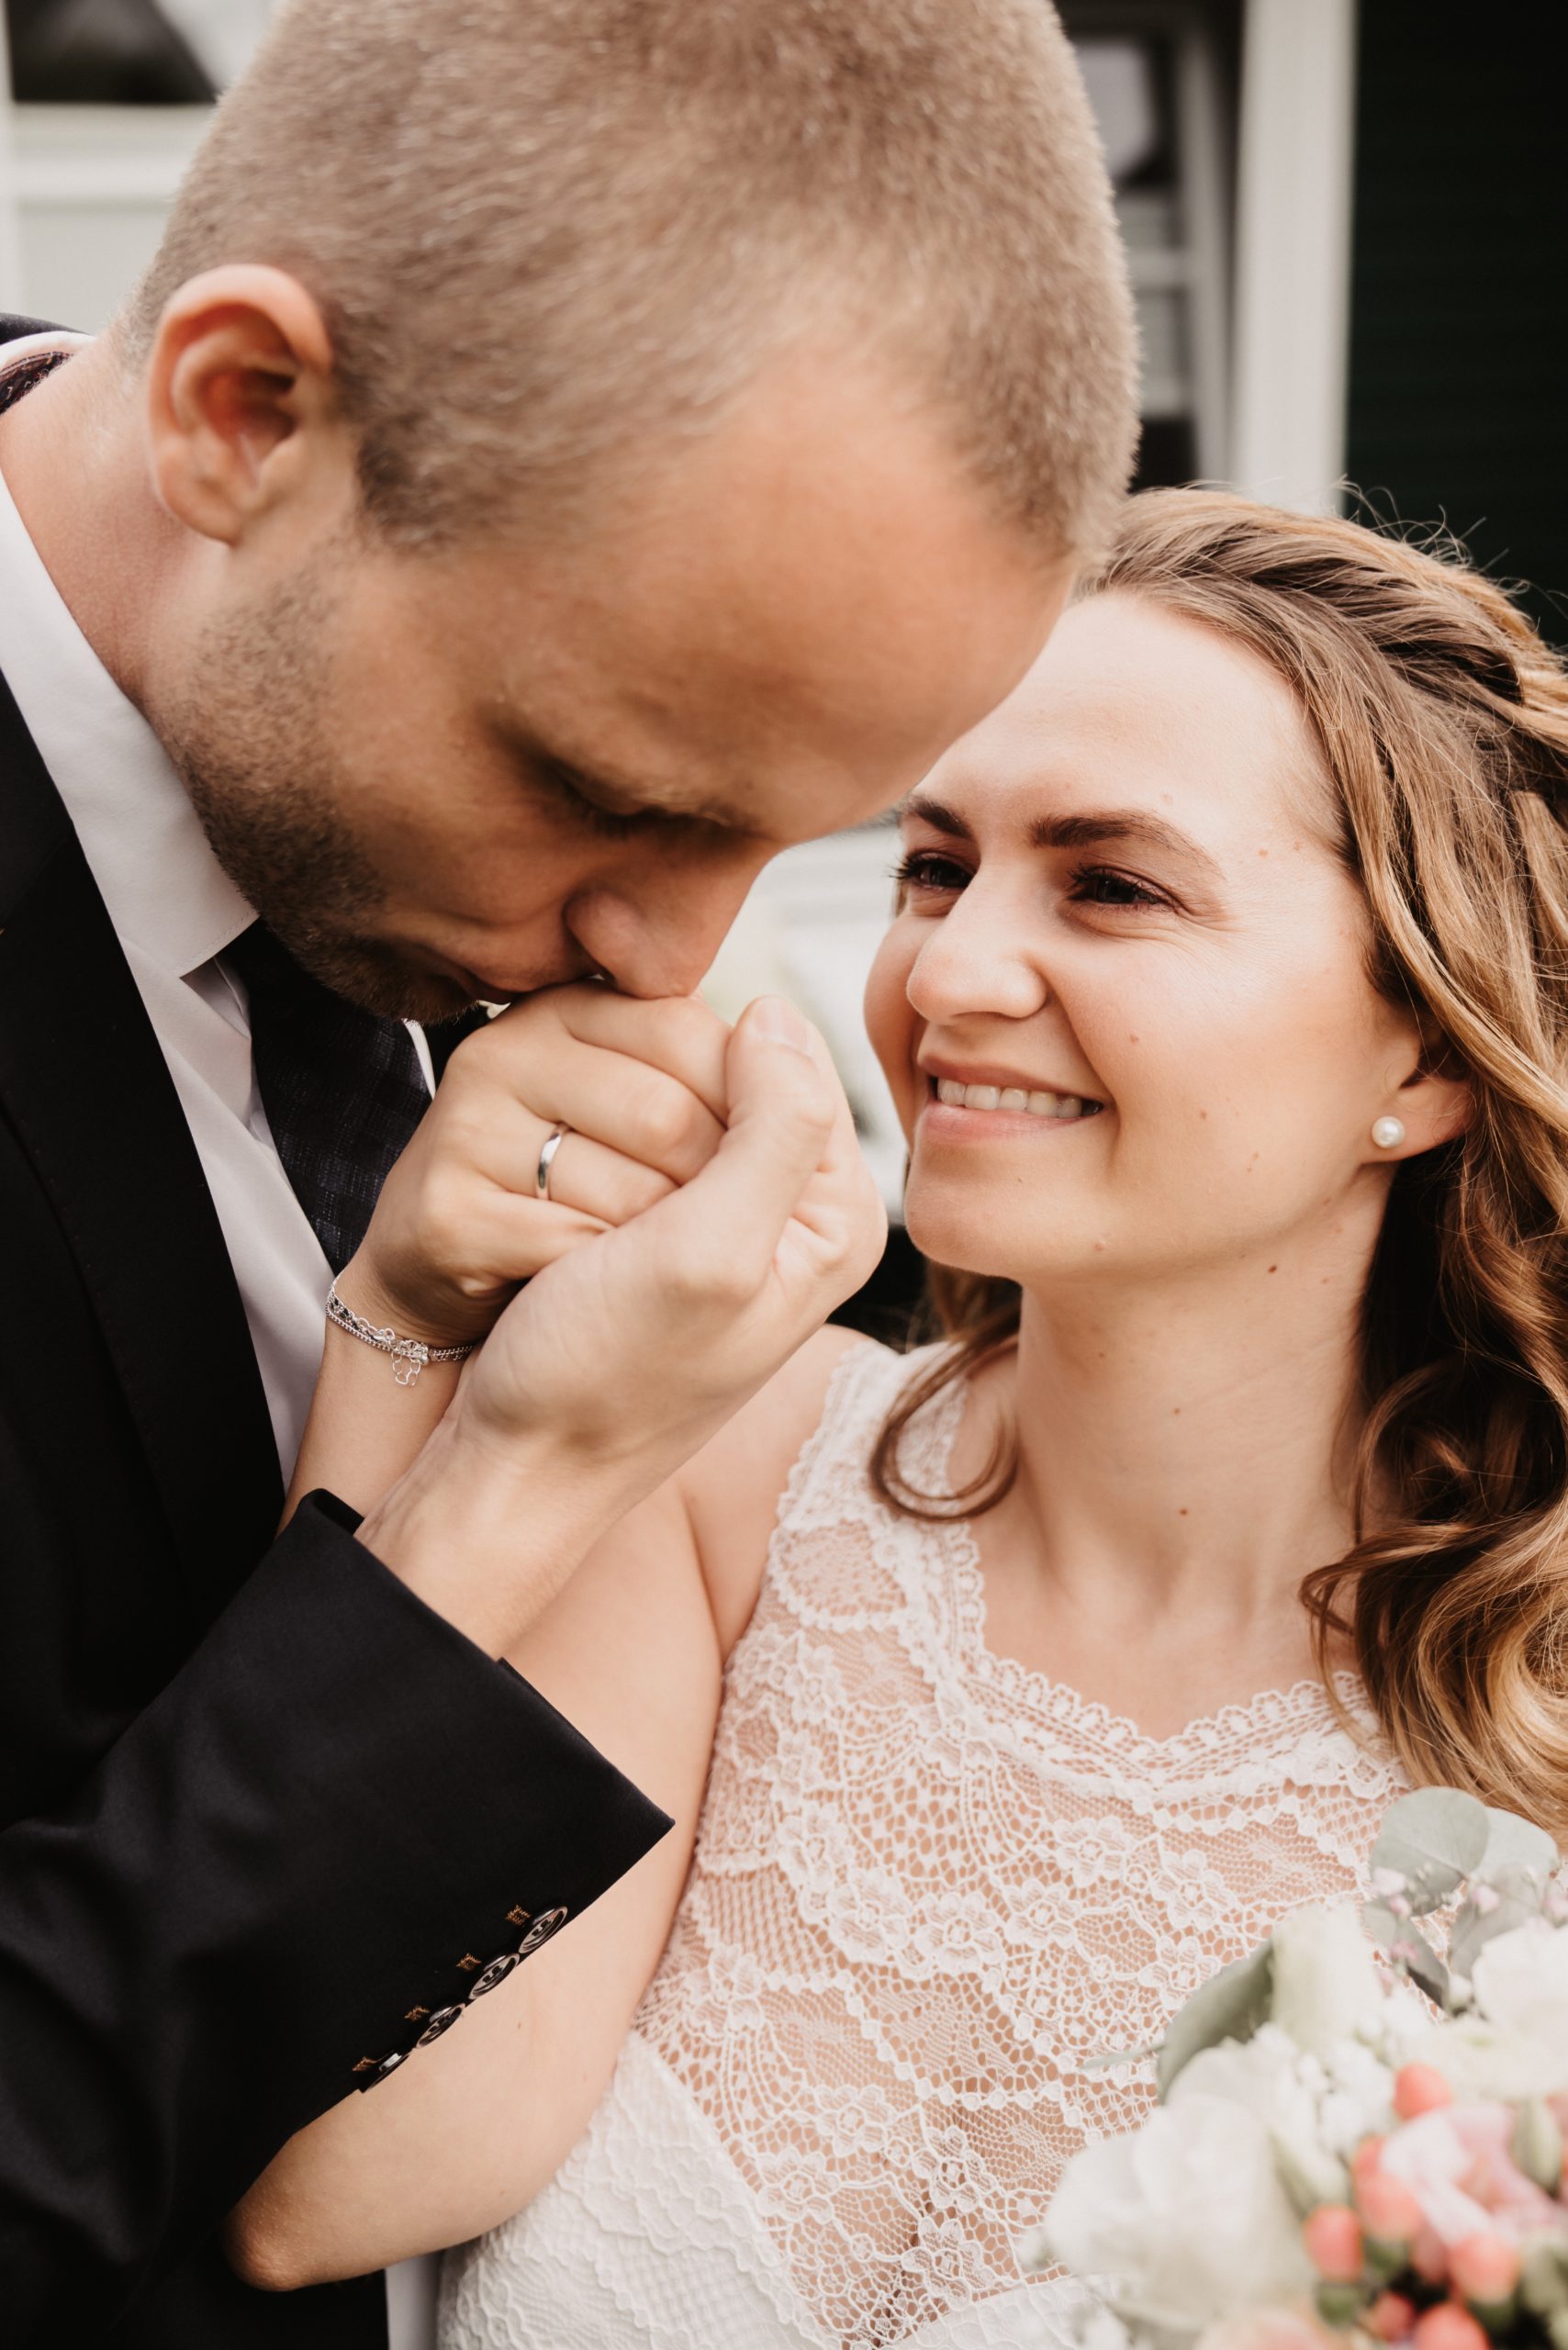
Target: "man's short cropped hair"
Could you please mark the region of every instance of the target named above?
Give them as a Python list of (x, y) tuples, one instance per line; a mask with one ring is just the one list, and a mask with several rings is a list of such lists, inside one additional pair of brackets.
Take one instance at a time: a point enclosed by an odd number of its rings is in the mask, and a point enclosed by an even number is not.
[(659, 439), (704, 430), (776, 355), (808, 345), (829, 366), (873, 363), (897, 398), (928, 406), (1000, 510), (1051, 550), (1090, 555), (1101, 546), (1126, 480), (1136, 433), (1132, 309), (1100, 145), (1070, 47), (1048, 0), (289, 0), (248, 73), (224, 101), (179, 195), (160, 252), (118, 330), (133, 360), (145, 354), (164, 303), (188, 277), (226, 262), (265, 262), (295, 274), (323, 307), (371, 522), (399, 542), (437, 545), (520, 521), (555, 528)]

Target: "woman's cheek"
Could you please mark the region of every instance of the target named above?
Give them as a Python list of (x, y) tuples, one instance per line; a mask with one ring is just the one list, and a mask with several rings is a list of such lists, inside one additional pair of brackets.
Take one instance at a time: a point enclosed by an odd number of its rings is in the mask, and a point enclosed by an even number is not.
[(868, 976), (863, 1008), (866, 1031), (886, 1078), (907, 1136), (918, 1110), (916, 1079), (913, 1066), (916, 1020), (907, 994), (907, 983), (916, 949), (902, 923), (896, 920), (879, 949)]

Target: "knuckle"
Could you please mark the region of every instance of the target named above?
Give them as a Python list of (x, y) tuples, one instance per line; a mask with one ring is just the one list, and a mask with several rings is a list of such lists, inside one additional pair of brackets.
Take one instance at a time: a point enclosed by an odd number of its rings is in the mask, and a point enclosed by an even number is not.
[(658, 1162), (687, 1160), (694, 1146), (698, 1107), (684, 1090), (667, 1082), (648, 1087), (638, 1112), (637, 1122), (645, 1151)]
[(624, 1223), (646, 1213), (670, 1196), (678, 1187), (672, 1179), (654, 1169), (633, 1165), (629, 1167), (622, 1181), (618, 1219)]
[(749, 1302), (756, 1285), (739, 1251), (710, 1248), (679, 1252), (667, 1265), (666, 1275), (683, 1303), (695, 1309), (736, 1310)]
[(689, 995), (669, 1000), (668, 1019), (672, 1034), (704, 1048), (716, 1039), (722, 1040), (728, 1033), (726, 1024), (716, 1012), (700, 997)]

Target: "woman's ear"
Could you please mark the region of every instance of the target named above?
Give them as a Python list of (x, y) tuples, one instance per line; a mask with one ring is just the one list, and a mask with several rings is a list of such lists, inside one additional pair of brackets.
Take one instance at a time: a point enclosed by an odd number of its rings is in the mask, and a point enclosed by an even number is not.
[[(1473, 1080), (1445, 1039), (1421, 1045), (1417, 1065), (1392, 1091), (1370, 1137), (1369, 1160), (1384, 1163), (1416, 1157), (1452, 1141), (1468, 1128), (1475, 1113)], [(1400, 1139), (1380, 1137), (1376, 1130), (1387, 1121), (1394, 1122), (1404, 1130)]]

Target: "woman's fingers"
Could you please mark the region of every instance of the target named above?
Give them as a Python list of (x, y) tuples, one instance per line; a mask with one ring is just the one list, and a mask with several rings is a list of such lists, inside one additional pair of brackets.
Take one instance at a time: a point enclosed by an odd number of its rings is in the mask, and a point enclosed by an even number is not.
[(623, 996), (605, 986), (580, 984), (558, 991), (555, 1007), (562, 1024), (579, 1043), (621, 1054), (663, 1073), (696, 1095), (720, 1122), (727, 1116), (726, 1058), (731, 1027), (700, 998), (638, 999)]
[[(554, 1024), (532, 1032), (527, 1055), (495, 1054), (461, 1064), (455, 1055), (443, 1083), (461, 1092), (464, 1125), (486, 1157), (485, 1136), (506, 1136), (509, 1154), (520, 1147), (512, 1139), (520, 1119), (543, 1121), (546, 1133), (555, 1123), (678, 1184), (689, 1181), (712, 1158), (725, 1128), (697, 1093), (662, 1069), (576, 1039)], [(535, 1158), (524, 1168), (510, 1169), (532, 1195)], [(508, 1180), (498, 1164), (490, 1168), (497, 1180)]]
[[(633, 1222), (704, 1170), (723, 1138), (725, 1024), (695, 1000), (635, 1002), (603, 989), (581, 987), (549, 991), (522, 1002), (465, 1041), (453, 1055), (433, 1103), (384, 1186), (358, 1264), (359, 1278), (407, 1332), (443, 1345), (482, 1336), (519, 1284), (590, 1237)], [(568, 1129), (553, 1158), (547, 1198), (536, 1188), (541, 1149), (556, 1125)]]
[[(618, 1225), (650, 1209), (678, 1187), (673, 1179), (642, 1161), (600, 1143), (567, 1124), (551, 1159), (544, 1199), (556, 1207), (567, 1208), (603, 1225)], [(490, 1171), (502, 1189), (532, 1203), (538, 1203), (537, 1173), (542, 1151), (556, 1126), (531, 1117), (518, 1120), (514, 1152), (508, 1151), (508, 1164), (495, 1166)]]

